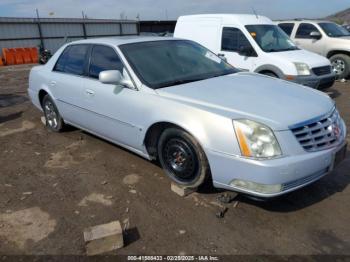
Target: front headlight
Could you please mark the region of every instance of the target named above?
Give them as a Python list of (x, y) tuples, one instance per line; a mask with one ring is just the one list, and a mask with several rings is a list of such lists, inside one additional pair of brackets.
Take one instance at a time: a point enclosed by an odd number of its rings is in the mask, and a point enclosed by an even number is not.
[(304, 63), (293, 63), (295, 64), (298, 75), (302, 75), (303, 76), (312, 74), (310, 72), (310, 69), (308, 65)]
[(233, 123), (237, 139), (241, 150), (241, 154), (246, 157), (261, 159), (271, 158), (279, 156), (282, 154), (280, 147), (276, 138), (272, 130), (268, 127), (262, 124), (249, 120), (242, 119), (244, 120), (233, 120)]

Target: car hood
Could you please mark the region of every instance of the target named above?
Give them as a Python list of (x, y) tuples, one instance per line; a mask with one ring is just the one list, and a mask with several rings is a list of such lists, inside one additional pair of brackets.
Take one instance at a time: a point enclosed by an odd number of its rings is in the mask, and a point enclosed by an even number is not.
[(316, 90), (295, 84), (286, 81), (252, 73), (237, 73), (235, 74), (194, 82), (160, 89), (157, 89), (157, 93), (164, 98), (173, 100), (233, 119), (245, 118), (257, 121), (265, 124), (274, 130), (287, 130), (291, 126), (322, 115), (327, 113), (333, 108), (334, 104), (330, 97)]
[(278, 59), (279, 57), (279, 59), (295, 63), (296, 62), (303, 63), (307, 64), (310, 68), (319, 67), (323, 66), (330, 65), (330, 61), (326, 58), (320, 55), (304, 50), (300, 49), (302, 50), (298, 50), (279, 52), (273, 52), (268, 54)]

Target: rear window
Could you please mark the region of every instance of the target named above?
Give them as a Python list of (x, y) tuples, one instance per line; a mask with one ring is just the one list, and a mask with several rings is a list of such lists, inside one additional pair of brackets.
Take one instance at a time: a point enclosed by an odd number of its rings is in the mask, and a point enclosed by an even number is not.
[(289, 36), (291, 36), (292, 32), (294, 28), (294, 23), (283, 23), (279, 24), (279, 27)]
[(77, 75), (83, 75), (87, 57), (88, 57), (88, 53), (89, 45), (71, 45), (66, 48), (61, 55), (58, 60), (54, 68), (54, 71), (67, 73)]

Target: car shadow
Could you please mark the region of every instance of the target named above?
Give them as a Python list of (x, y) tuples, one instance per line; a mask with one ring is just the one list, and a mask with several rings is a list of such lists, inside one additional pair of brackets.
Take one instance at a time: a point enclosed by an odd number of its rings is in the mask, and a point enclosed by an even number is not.
[(335, 90), (332, 86), (332, 88), (330, 88), (324, 91), (326, 93), (333, 99), (334, 99), (340, 96), (341, 94), (336, 88)]
[(12, 106), (24, 103), (24, 102), (28, 101), (28, 98), (24, 96), (20, 95), (12, 94), (0, 94), (0, 108), (3, 108)]
[(5, 122), (17, 119), (21, 117), (23, 113), (23, 111), (21, 111), (16, 113), (15, 113), (4, 116), (1, 116), (0, 114), (0, 124), (2, 123), (6, 123)]

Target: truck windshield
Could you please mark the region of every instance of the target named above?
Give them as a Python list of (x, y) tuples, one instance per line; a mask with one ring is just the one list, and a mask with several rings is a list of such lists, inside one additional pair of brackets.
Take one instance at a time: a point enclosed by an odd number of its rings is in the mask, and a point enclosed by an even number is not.
[(250, 34), (256, 42), (264, 52), (280, 52), (285, 51), (300, 50), (296, 46), (284, 32), (283, 30), (276, 25), (266, 24), (262, 24), (258, 25), (247, 25), (246, 28)]
[(160, 41), (154, 41), (142, 42), (120, 45), (119, 47), (131, 66), (142, 82), (148, 86), (154, 89), (170, 86), (183, 84), (234, 73), (238, 71), (233, 67), (207, 49), (192, 41), (184, 40), (162, 40)]
[(350, 33), (344, 28), (334, 23), (326, 22), (322, 22), (324, 23), (319, 23), (319, 25), (326, 34), (330, 37), (337, 37), (350, 36)]

